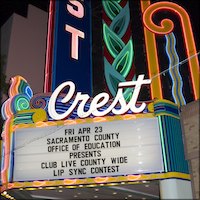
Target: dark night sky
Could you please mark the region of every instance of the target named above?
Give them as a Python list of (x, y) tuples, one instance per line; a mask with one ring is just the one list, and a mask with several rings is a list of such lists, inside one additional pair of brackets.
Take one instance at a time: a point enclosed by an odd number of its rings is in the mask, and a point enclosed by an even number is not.
[(6, 21), (14, 12), (23, 16), (26, 16), (27, 14), (28, 3), (29, 4), (31, 4), (37, 7), (42, 9), (43, 10), (48, 11), (49, 4), (49, 0), (0, 0), (0, 25), (2, 26)]
[[(1, 25), (15, 12), (24, 16), (26, 16), (27, 12), (27, 8), (28, 4), (31, 4), (46, 11), (48, 11), (49, 1), (51, 0), (0, 0), (0, 25)], [(173, 0), (173, 2), (177, 2), (178, 4), (182, 6), (187, 10), (191, 17), (193, 22), (195, 21), (196, 26), (196, 30), (199, 34), (199, 28), (200, 16), (199, 12), (200, 8), (200, 1), (198, 0)], [(92, 0), (95, 1), (101, 1), (99, 0)], [(131, 0), (134, 1), (136, 0)]]
[(187, 12), (189, 14), (193, 30), (194, 36), (196, 43), (197, 52), (200, 51), (200, 1), (198, 0), (168, 0), (178, 4), (184, 8)]

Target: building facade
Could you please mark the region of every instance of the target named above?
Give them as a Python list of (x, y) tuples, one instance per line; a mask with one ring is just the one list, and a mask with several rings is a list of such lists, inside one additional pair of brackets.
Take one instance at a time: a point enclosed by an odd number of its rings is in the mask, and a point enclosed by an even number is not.
[[(18, 106), (9, 115), (8, 108), (13, 104), (8, 102), (2, 108), (5, 119), (9, 120), (13, 115), (17, 125), (24, 124), (36, 124), (41, 120), (49, 126), (60, 117), (48, 106), (51, 101), (51, 93), (64, 81), (73, 81), (78, 90), (87, 93), (95, 99), (102, 92), (102, 98), (108, 98), (103, 96), (105, 92), (112, 100), (116, 98), (120, 91), (118, 84), (122, 82), (131, 82), (136, 85), (135, 89), (129, 87), (124, 89), (123, 93), (124, 102), (119, 101), (122, 107), (126, 102), (134, 99), (134, 91), (139, 87), (136, 82), (139, 81), (140, 74), (144, 74), (143, 80), (149, 80), (152, 84), (147, 84), (141, 89), (135, 109), (142, 106), (145, 102), (146, 108), (141, 115), (146, 119), (148, 113), (158, 119), (162, 150), (163, 169), (159, 171), (144, 173), (131, 172), (133, 177), (125, 176), (125, 180), (115, 173), (110, 176), (105, 173), (106, 181), (97, 177), (90, 180), (85, 179), (85, 185), (105, 183), (113, 183), (112, 176), (119, 177), (114, 182), (131, 182), (151, 180), (160, 180), (161, 198), (181, 198), (185, 197), (192, 198), (190, 191), (190, 176), (192, 181), (193, 197), (198, 199), (199, 167), (199, 145), (198, 141), (199, 125), (198, 121), (199, 117), (199, 62), (195, 39), (196, 37), (190, 16), (183, 4), (175, 2), (133, 1), (122, 0), (116, 1), (89, 2), (71, 1), (50, 1), (48, 35), (46, 39), (46, 29), (47, 15), (30, 6), (30, 14), (28, 19), (35, 19), (30, 22), (41, 26), (37, 35), (33, 25), (31, 30), (28, 25), (24, 25), (24, 19), (14, 15), (13, 21), (19, 21), (28, 32), (27, 42), (23, 42), (26, 38), (17, 28), (22, 25), (16, 25), (16, 33), (5, 34), (5, 41), (10, 38), (9, 48), (4, 46), (3, 51), (9, 55), (7, 63), (6, 72), (8, 78), (13, 77), (13, 69), (26, 78), (27, 82), (22, 78), (18, 77), (12, 82), (14, 90), (10, 94), (10, 99), (20, 94), (26, 95), (26, 101), (30, 103), (24, 112), (17, 112)], [(5, 167), (7, 160), (4, 161), (4, 168), (9, 175), (4, 174), (3, 191), (8, 188), (7, 184), (13, 181), (12, 154), (8, 168)], [(63, 181), (57, 181), (53, 186), (71, 185), (82, 186), (81, 179), (91, 175), (76, 176), (77, 180), (71, 184), (69, 177), (61, 178), (61, 174), (58, 174)], [(59, 123), (77, 123), (78, 118), (83, 118), (80, 112), (87, 112), (80, 109), (79, 105), (78, 109), (60, 119), (66, 118), (70, 121)], [(38, 178), (32, 182), (16, 177), (17, 172), (14, 170), (14, 184), (11, 188), (18, 188), (18, 181), (24, 182), (23, 187), (40, 187), (34, 185)], [(59, 107), (56, 112), (64, 114), (71, 107), (64, 108), (60, 95), (55, 102)], [(88, 103), (85, 99), (84, 107), (88, 109), (93, 100)], [(19, 67), (15, 69), (15, 65), (19, 66), (23, 65), (32, 66), (28, 69)], [(41, 181), (45, 187), (52, 186), (53, 182), (45, 183)], [(15, 39), (16, 35), (20, 37), (15, 44), (11, 39)], [(94, 116), (86, 115), (90, 118), (101, 116), (91, 112)], [(106, 105), (103, 110), (109, 109), (110, 104)], [(39, 117), (33, 118), (33, 113), (37, 113)], [(44, 59), (47, 40), (46, 60)], [(133, 108), (128, 114), (134, 115)], [(21, 54), (26, 57), (19, 60)], [(35, 112), (31, 109), (43, 109)], [(32, 47), (30, 52), (26, 50), (31, 46)], [(85, 98), (81, 95), (79, 101)], [(23, 85), (22, 90), (17, 87)], [(15, 52), (18, 48), (23, 50)], [(39, 70), (34, 70), (37, 65)], [(172, 189), (177, 186), (177, 191)], [(70, 100), (70, 106), (74, 102)], [(12, 23), (8, 22), (5, 27)], [(67, 84), (71, 87), (71, 82)], [(44, 93), (42, 93), (44, 83)], [(122, 118), (125, 113), (121, 113)], [(141, 114), (136, 114), (135, 118)], [(189, 190), (184, 190), (185, 186)]]

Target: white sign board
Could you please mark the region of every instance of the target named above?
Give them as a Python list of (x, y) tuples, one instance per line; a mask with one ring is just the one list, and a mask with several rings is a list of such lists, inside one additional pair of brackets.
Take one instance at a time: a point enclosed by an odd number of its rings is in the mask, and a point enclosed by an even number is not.
[(163, 164), (159, 128), (157, 118), (137, 118), (139, 119), (107, 122), (103, 122), (62, 126), (50, 126), (38, 128), (28, 128), (18, 129), (15, 131), (14, 164), (14, 181), (54, 180), (56, 179), (77, 178), (97, 177), (104, 176), (112, 176), (149, 173), (163, 172)]

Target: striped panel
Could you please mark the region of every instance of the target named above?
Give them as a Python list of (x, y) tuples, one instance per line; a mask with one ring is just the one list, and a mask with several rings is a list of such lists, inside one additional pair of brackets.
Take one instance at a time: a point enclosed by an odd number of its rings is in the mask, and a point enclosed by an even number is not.
[(155, 101), (154, 104), (154, 112), (156, 116), (162, 115), (166, 115), (174, 117), (179, 118), (179, 113), (178, 106), (175, 104), (167, 100), (157, 100), (159, 101)]
[(189, 173), (188, 167), (188, 163), (187, 162), (184, 155), (184, 148), (183, 144), (181, 127), (180, 120), (176, 118), (169, 116), (158, 116), (159, 123), (160, 127), (161, 139), (163, 155), (165, 170), (167, 172), (176, 172)]

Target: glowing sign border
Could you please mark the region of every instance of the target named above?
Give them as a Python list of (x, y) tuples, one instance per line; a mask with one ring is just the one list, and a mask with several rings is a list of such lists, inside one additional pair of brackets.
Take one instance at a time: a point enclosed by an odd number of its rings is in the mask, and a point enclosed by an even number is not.
[[(172, 140), (178, 137), (181, 141), (181, 134), (180, 129), (177, 133), (176, 137), (173, 137), (173, 133), (168, 133), (168, 129), (171, 129), (172, 124), (166, 125), (161, 118), (159, 120), (160, 126), (164, 127), (161, 133), (162, 141), (161, 141), (164, 157), (164, 165), (166, 170), (165, 173), (147, 174), (133, 175), (110, 177), (100, 177), (81, 179), (69, 179), (49, 181), (50, 180), (27, 182), (12, 182), (12, 156), (13, 147), (12, 143), (13, 133), (16, 128), (40, 127), (54, 125), (62, 125), (82, 123), (95, 123), (103, 121), (122, 120), (126, 120), (139, 118), (156, 117), (170, 117), (179, 121), (178, 106), (167, 100), (156, 100), (148, 105), (148, 109), (149, 113), (141, 114), (128, 114), (112, 116), (88, 118), (82, 119), (55, 121), (47, 121), (47, 112), (43, 109), (30, 109), (23, 106), (18, 108), (16, 102), (18, 96), (24, 98), (24, 95), (28, 95), (29, 100), (32, 95), (32, 91), (25, 79), (19, 76), (13, 78), (9, 92), (9, 97), (2, 109), (5, 119), (5, 126), (2, 136), (4, 141), (3, 146), (3, 169), (1, 172), (2, 182), (1, 193), (7, 189), (33, 187), (47, 187), (60, 185), (69, 186), (100, 184), (104, 184), (126, 182), (133, 182), (145, 180), (150, 180), (168, 178), (173, 178), (190, 179), (190, 175), (188, 174), (187, 167), (182, 167), (186, 165), (186, 162), (183, 154), (182, 161), (177, 165), (171, 159), (169, 153), (176, 157), (177, 157), (176, 152), (171, 152), (172, 150), (170, 146), (167, 142), (167, 137), (172, 136)], [(183, 152), (183, 147), (179, 145), (179, 152), (177, 153)], [(173, 166), (171, 169), (171, 162)], [(165, 148), (167, 148), (166, 153)]]
[[(151, 180), (167, 178), (173, 178), (190, 179), (190, 175), (188, 174), (177, 172), (169, 172), (165, 173), (142, 174), (135, 175), (131, 175), (133, 174), (122, 176), (115, 176), (88, 178), (75, 179), (53, 180), (52, 181), (48, 180), (41, 181), (23, 182), (12, 182), (4, 183), (1, 192), (7, 189), (21, 188), (32, 187), (42, 187), (61, 186), (59, 185), (66, 186), (71, 186), (71, 185), (75, 186), (97, 184), (105, 184), (114, 183), (138, 181)], [(41, 111), (37, 115), (37, 122), (30, 124), (24, 124), (14, 125), (14, 119), (11, 120), (11, 125), (10, 129), (13, 133), (10, 133), (10, 140), (12, 140), (14, 130), (18, 128), (25, 128), (42, 127), (60, 125), (78, 124), (89, 123), (107, 122), (111, 121), (120, 120), (127, 120), (139, 118), (151, 118), (156, 116), (152, 113), (134, 115), (130, 114), (115, 116), (100, 117), (81, 119), (69, 120), (55, 121), (51, 121), (43, 122), (44, 118), (44, 114), (39, 114)], [(25, 111), (20, 112), (23, 114), (28, 112), (30, 113), (36, 111), (37, 109), (33, 110)]]
[[(151, 44), (151, 39), (153, 38), (152, 46), (150, 46), (146, 45), (149, 64), (150, 77), (159, 74), (158, 67), (156, 69), (155, 66), (160, 66), (158, 65), (157, 56), (157, 52), (153, 52), (156, 56), (151, 56), (153, 51), (150, 51), (150, 48), (152, 48), (156, 51), (155, 36), (155, 34), (159, 34), (163, 35), (168, 34), (173, 31), (174, 27), (174, 24), (172, 20), (168, 19), (164, 19), (161, 21), (159, 26), (154, 23), (153, 20), (153, 15), (160, 11), (160, 10), (164, 10), (172, 12), (180, 18), (181, 24), (183, 31), (183, 36), (184, 38), (187, 55), (189, 57), (193, 57), (187, 62), (189, 62), (189, 66), (190, 74), (192, 82), (192, 86), (194, 93), (194, 98), (196, 101), (199, 97), (199, 66), (196, 47), (193, 34), (192, 27), (189, 16), (185, 9), (178, 5), (178, 4), (171, 2), (157, 2), (152, 4), (151, 5), (149, 0), (147, 1), (143, 1), (141, 0), (141, 6), (143, 14), (143, 19), (145, 35), (145, 39), (146, 43)], [(156, 85), (152, 85), (152, 89), (157, 89)], [(154, 62), (154, 57), (156, 58), (156, 64), (152, 63)], [(161, 86), (159, 85), (160, 90), (161, 90)]]

